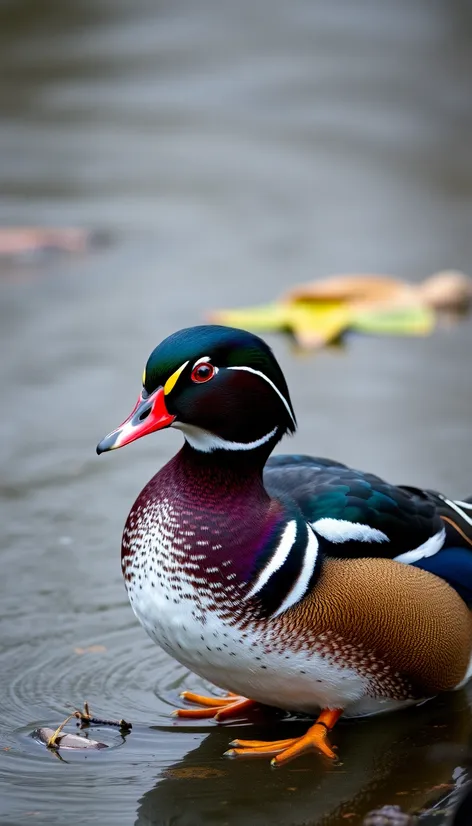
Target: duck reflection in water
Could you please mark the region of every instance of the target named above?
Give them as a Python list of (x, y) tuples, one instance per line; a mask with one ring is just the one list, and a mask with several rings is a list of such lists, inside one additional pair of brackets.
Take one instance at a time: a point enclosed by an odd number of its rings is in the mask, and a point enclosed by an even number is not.
[[(466, 756), (470, 748), (472, 702), (463, 691), (396, 714), (350, 722), (339, 726), (336, 736), (343, 763), (315, 762), (308, 756), (287, 766), (283, 773), (272, 771), (264, 760), (221, 762), (221, 750), (228, 738), (227, 726), (215, 727), (197, 748), (189, 752), (182, 760), (163, 770), (155, 785), (140, 798), (135, 826), (208, 826), (212, 824), (232, 826), (266, 826), (271, 823), (287, 826), (343, 826), (347, 823), (360, 824), (368, 811), (389, 804), (398, 804), (405, 812), (425, 812), (420, 822), (426, 826), (440, 826), (456, 805), (467, 779)], [(287, 729), (287, 736), (295, 735), (307, 723), (272, 721), (273, 730)], [(257, 734), (271, 735), (271, 724), (267, 722)], [(353, 729), (361, 728), (363, 737), (355, 737)]]

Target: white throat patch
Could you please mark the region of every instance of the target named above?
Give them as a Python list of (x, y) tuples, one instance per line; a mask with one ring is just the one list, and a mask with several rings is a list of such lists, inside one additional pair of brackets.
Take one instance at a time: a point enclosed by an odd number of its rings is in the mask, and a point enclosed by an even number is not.
[(276, 434), (278, 429), (277, 426), (271, 431), (260, 438), (254, 441), (246, 443), (226, 440), (208, 431), (196, 426), (175, 421), (171, 426), (182, 431), (187, 442), (195, 449), (201, 452), (209, 453), (218, 449), (233, 451), (247, 451), (255, 449), (270, 441)]

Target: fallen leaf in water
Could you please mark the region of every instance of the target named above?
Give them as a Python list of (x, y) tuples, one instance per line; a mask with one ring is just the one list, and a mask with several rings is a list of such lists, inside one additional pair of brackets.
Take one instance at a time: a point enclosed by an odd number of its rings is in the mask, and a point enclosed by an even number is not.
[(417, 286), (417, 290), (427, 305), (438, 310), (443, 311), (464, 312), (468, 310), (472, 303), (472, 279), (461, 271), (449, 270), (436, 273)]
[(435, 319), (433, 311), (429, 307), (418, 305), (388, 309), (383, 307), (372, 309), (359, 310), (352, 322), (352, 329), (368, 334), (383, 335), (410, 336), (414, 335), (421, 336), (428, 335), (434, 327)]
[(341, 301), (346, 303), (363, 301), (374, 302), (390, 302), (410, 299), (414, 291), (414, 287), (391, 276), (372, 274), (343, 274), (329, 277), (320, 281), (315, 281), (295, 286), (289, 290), (282, 296), (282, 300), (295, 301), (324, 301), (328, 300)]
[(100, 238), (99, 234), (83, 228), (67, 227), (0, 227), (0, 256), (13, 257), (40, 252), (57, 250), (72, 253), (80, 253), (85, 251)]
[(74, 654), (81, 655), (89, 653), (103, 653), (107, 650), (104, 645), (96, 644), (98, 645), (93, 645), (85, 647), (78, 647), (74, 648)]
[(472, 278), (460, 271), (452, 270), (444, 270), (433, 274), (418, 284), (412, 284), (391, 276), (374, 274), (350, 274), (333, 276), (323, 280), (310, 282), (292, 288), (281, 297), (284, 301), (317, 301), (336, 300), (349, 303), (366, 303), (373, 306), (382, 304), (389, 307), (422, 304), (434, 309), (454, 309), (458, 311), (469, 308), (472, 302)]
[(315, 349), (336, 342), (349, 330), (372, 335), (425, 336), (432, 332), (439, 311), (462, 312), (472, 304), (472, 278), (456, 271), (443, 271), (428, 278), (419, 285), (411, 284), (391, 276), (370, 274), (347, 274), (296, 286), (282, 295), (279, 300), (262, 306), (231, 310), (221, 310), (211, 313), (210, 318), (213, 322), (265, 332), (290, 331), (302, 349)]
[(350, 316), (349, 310), (338, 302), (331, 301), (320, 305), (303, 302), (285, 302), (268, 304), (253, 308), (217, 311), (211, 314), (211, 320), (225, 325), (252, 329), (261, 332), (290, 331), (299, 345), (308, 349), (323, 346), (337, 339), (345, 330), (348, 325)]

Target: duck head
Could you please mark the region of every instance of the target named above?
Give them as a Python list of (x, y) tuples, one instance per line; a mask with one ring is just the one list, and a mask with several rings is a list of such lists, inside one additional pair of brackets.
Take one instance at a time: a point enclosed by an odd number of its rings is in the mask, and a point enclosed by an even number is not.
[(256, 449), (263, 445), (274, 446), (286, 432), (293, 433), (297, 425), (285, 378), (269, 346), (260, 338), (246, 331), (214, 325), (200, 325), (174, 333), (157, 346), (148, 359), (143, 375), (143, 386), (136, 405), (126, 420), (97, 445), (98, 454), (121, 447), (149, 433), (169, 427), (181, 429), (188, 443), (198, 451), (209, 452), (221, 449), (236, 451)]

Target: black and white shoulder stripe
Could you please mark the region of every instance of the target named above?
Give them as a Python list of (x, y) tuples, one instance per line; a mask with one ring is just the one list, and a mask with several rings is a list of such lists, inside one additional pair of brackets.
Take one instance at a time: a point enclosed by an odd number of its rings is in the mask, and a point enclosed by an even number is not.
[[(406, 564), (411, 564), (436, 553), (444, 546), (446, 535), (444, 526), (440, 527), (419, 545), (401, 553), (396, 553), (395, 543), (392, 543), (386, 532), (362, 523), (351, 522), (346, 520), (324, 517), (312, 523), (312, 527), (324, 541), (323, 548), (328, 554), (335, 556), (339, 553), (343, 544), (352, 543), (361, 543), (356, 555), (361, 556), (387, 556), (398, 562)], [(375, 547), (379, 548), (382, 544), (382, 552), (376, 552)], [(365, 553), (361, 552), (364, 547)]]
[[(257, 597), (264, 616), (277, 616), (302, 600), (314, 586), (320, 566), (320, 541), (323, 541), (323, 551), (328, 551), (327, 545), (331, 543), (333, 547), (329, 555), (336, 556), (343, 542), (355, 541), (370, 546), (365, 554), (359, 553), (358, 556), (381, 556), (386, 554), (376, 553), (372, 546), (390, 542), (389, 538), (383, 533), (366, 525), (348, 522), (344, 520), (324, 519), (310, 525), (304, 521), (293, 518), (286, 523), (277, 538), (264, 556), (264, 562), (259, 568), (246, 595), (246, 599)], [(435, 554), (445, 546), (446, 528), (442, 527), (420, 545), (395, 556), (395, 549), (391, 547), (388, 556), (395, 561), (405, 564), (414, 564)]]
[(290, 608), (304, 598), (313, 586), (318, 568), (319, 556), (319, 544), (317, 536), (310, 526), (301, 519), (294, 518), (286, 522), (276, 541), (264, 556), (264, 561), (250, 585), (245, 599), (257, 598), (264, 616), (277, 616)]

